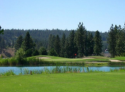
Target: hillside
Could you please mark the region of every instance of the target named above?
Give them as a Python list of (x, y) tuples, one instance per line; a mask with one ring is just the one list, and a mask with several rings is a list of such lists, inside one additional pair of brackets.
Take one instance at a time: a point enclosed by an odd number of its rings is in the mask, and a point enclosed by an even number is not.
[(14, 56), (15, 52), (15, 49), (13, 48), (6, 48), (8, 49), (3, 49), (1, 53), (0, 52), (0, 57), (2, 53), (3, 57), (10, 57)]
[[(72, 30), (63, 30), (55, 29), (51, 30), (45, 29), (47, 30), (41, 30), (35, 29), (29, 30), (15, 29), (5, 29), (4, 33), (5, 34), (1, 36), (6, 40), (6, 46), (10, 47), (14, 47), (14, 43), (15, 43), (17, 38), (21, 35), (24, 37), (27, 31), (29, 31), (29, 32), (31, 36), (35, 42), (35, 43), (39, 43), (39, 41), (42, 45), (43, 46), (47, 48), (48, 44), (48, 39), (50, 34), (55, 35), (59, 35), (59, 37), (62, 37), (63, 33), (65, 33), (66, 37), (69, 36), (69, 35), (71, 31)], [(107, 39), (108, 33), (106, 32), (102, 33), (100, 33), (100, 34), (102, 38), (103, 44), (103, 49), (102, 47), (103, 51), (107, 48)], [(90, 32), (93, 34), (94, 37), (95, 32), (93, 31), (87, 31)]]

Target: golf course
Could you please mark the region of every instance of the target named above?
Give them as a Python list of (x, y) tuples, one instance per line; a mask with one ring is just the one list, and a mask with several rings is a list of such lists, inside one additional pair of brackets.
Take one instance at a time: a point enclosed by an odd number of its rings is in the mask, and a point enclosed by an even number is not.
[[(71, 72), (67, 71), (62, 73), (60, 71), (60, 73), (56, 71), (55, 73), (47, 73), (43, 72), (40, 74), (33, 74), (30, 72), (26, 74), (22, 75), (22, 74), (17, 75), (13, 74), (13, 72), (8, 76), (7, 74), (1, 75), (0, 76), (0, 92), (40, 92), (40, 91), (45, 92), (77, 92), (75, 91), (82, 92), (124, 92), (125, 90), (124, 86), (125, 84), (125, 73), (124, 69), (122, 70), (106, 72), (97, 71), (83, 72), (82, 73), (77, 70), (77, 72)], [(101, 63), (105, 63), (105, 65), (109, 63), (110, 62), (118, 63), (122, 62), (123, 63), (125, 58), (124, 57), (120, 57), (110, 58), (99, 56), (95, 56), (80, 58), (72, 58), (74, 59), (58, 57), (54, 56), (41, 55), (39, 56), (27, 57), (32, 59), (35, 58), (39, 60), (41, 60), (45, 62), (63, 62), (69, 64), (67, 63), (75, 62), (76, 64), (80, 64), (83, 62), (86, 64), (84, 65), (96, 63), (97, 65)]]

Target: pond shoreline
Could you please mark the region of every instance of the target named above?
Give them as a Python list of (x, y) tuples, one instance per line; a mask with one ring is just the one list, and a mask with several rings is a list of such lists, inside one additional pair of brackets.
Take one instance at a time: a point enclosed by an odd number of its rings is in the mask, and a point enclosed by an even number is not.
[(27, 66), (23, 66), (21, 67), (0, 67), (0, 75), (7, 74), (13, 74), (15, 75), (24, 74), (22, 75), (27, 74), (31, 74), (29, 73), (35, 74), (50, 73), (50, 74), (53, 73), (68, 73), (66, 72), (71, 73), (77, 73), (92, 72), (108, 72), (119, 71), (123, 70), (121, 71), (125, 71), (125, 66), (97, 66), (99, 67), (93, 66), (88, 66), (90, 67), (86, 66), (88, 67), (84, 66), (29, 66), (31, 67)]
[(15, 58), (14, 57), (10, 58), (2, 59), (1, 57), (0, 62), (0, 66), (45, 66), (45, 65), (49, 66), (53, 65), (57, 66), (58, 64), (58, 66), (65, 65), (70, 65), (74, 66), (72, 65), (83, 66), (104, 66), (119, 65), (125, 65), (125, 61), (124, 60), (123, 62), (124, 58), (121, 60), (120, 61), (118, 57), (118, 60), (111, 58), (109, 58), (101, 56), (92, 56), (81, 58), (66, 58), (54, 56), (42, 55), (39, 56), (35, 56), (24, 58), (23, 57), (22, 61), (19, 61)]
[(93, 62), (48, 62), (44, 63), (44, 62), (41, 64), (22, 64), (8, 65), (10, 64), (4, 65), (0, 65), (0, 67), (3, 66), (56, 66), (54, 65), (59, 66), (63, 65), (67, 66), (71, 65), (72, 66), (77, 66), (75, 65), (80, 66), (115, 66), (113, 65), (118, 66), (124, 66), (125, 64), (125, 62), (108, 62), (110, 61), (104, 62), (95, 61)]

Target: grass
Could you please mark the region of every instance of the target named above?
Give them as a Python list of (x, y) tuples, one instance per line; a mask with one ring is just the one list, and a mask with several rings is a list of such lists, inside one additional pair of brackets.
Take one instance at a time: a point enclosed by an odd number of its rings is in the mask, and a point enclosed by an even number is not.
[(114, 57), (116, 58), (112, 58), (114, 59), (122, 61), (125, 61), (125, 57)]
[(34, 75), (28, 75), (8, 76), (10, 77), (4, 76), (0, 77), (0, 92), (125, 92), (125, 86), (124, 88), (125, 82), (125, 72), (110, 72), (106, 73), (102, 72), (104, 73), (69, 73), (61, 74), (63, 73), (57, 74), (52, 74)]
[(105, 62), (109, 61), (109, 59), (105, 57), (99, 56), (87, 57), (91, 59), (77, 58), (66, 58), (54, 56), (40, 55), (35, 57), (48, 57), (48, 59), (41, 59), (45, 61), (50, 61), (55, 62), (53, 61), (60, 62), (88, 62), (97, 61), (104, 62), (105, 60)]
[[(30, 66), (45, 65), (80, 65), (95, 66), (99, 66), (114, 65), (125, 65), (125, 63), (124, 62), (120, 63), (122, 62), (111, 62), (109, 61), (114, 59), (117, 60), (125, 61), (125, 57), (121, 57), (109, 58), (101, 56), (91, 56), (84, 58), (66, 58), (54, 56), (42, 55), (37, 55), (39, 56), (35, 56), (24, 58), (23, 61), (19, 62), (19, 61), (12, 57), (13, 58), (0, 59), (0, 66), (14, 66), (25, 65)], [(37, 59), (40, 57), (45, 57), (47, 58)]]
[[(94, 56), (86, 57), (89, 59), (83, 58), (66, 58), (54, 56), (40, 55), (39, 56), (35, 56), (35, 58), (42, 57), (49, 57), (46, 59), (42, 59), (46, 64), (46, 62), (53, 63), (54, 63), (66, 65), (68, 64), (69, 65), (78, 65), (93, 66), (107, 66), (109, 62), (109, 58), (101, 56)], [(91, 63), (88, 63), (89, 62)], [(95, 62), (97, 63), (94, 63)]]

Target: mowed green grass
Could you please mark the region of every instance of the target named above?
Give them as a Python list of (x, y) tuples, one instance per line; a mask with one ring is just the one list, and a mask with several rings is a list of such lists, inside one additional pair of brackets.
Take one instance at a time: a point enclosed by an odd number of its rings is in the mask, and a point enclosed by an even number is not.
[(54, 56), (42, 55), (38, 56), (34, 56), (37, 57), (49, 57), (46, 59), (42, 59), (45, 61), (60, 62), (87, 62), (98, 61), (102, 62), (101, 61), (103, 62), (104, 60), (105, 62), (109, 61), (109, 59), (105, 57), (98, 56), (88, 57), (86, 57), (91, 59), (88, 59), (84, 58), (86, 59), (82, 58), (66, 58)]
[(110, 72), (106, 73), (102, 72), (104, 73), (74, 73), (56, 74), (47, 74), (31, 75), (27, 75), (9, 76), (4, 76), (0, 77), (0, 92), (125, 92), (125, 73), (123, 72)]
[(114, 59), (122, 61), (125, 61), (125, 57), (114, 57), (116, 58), (112, 58)]

